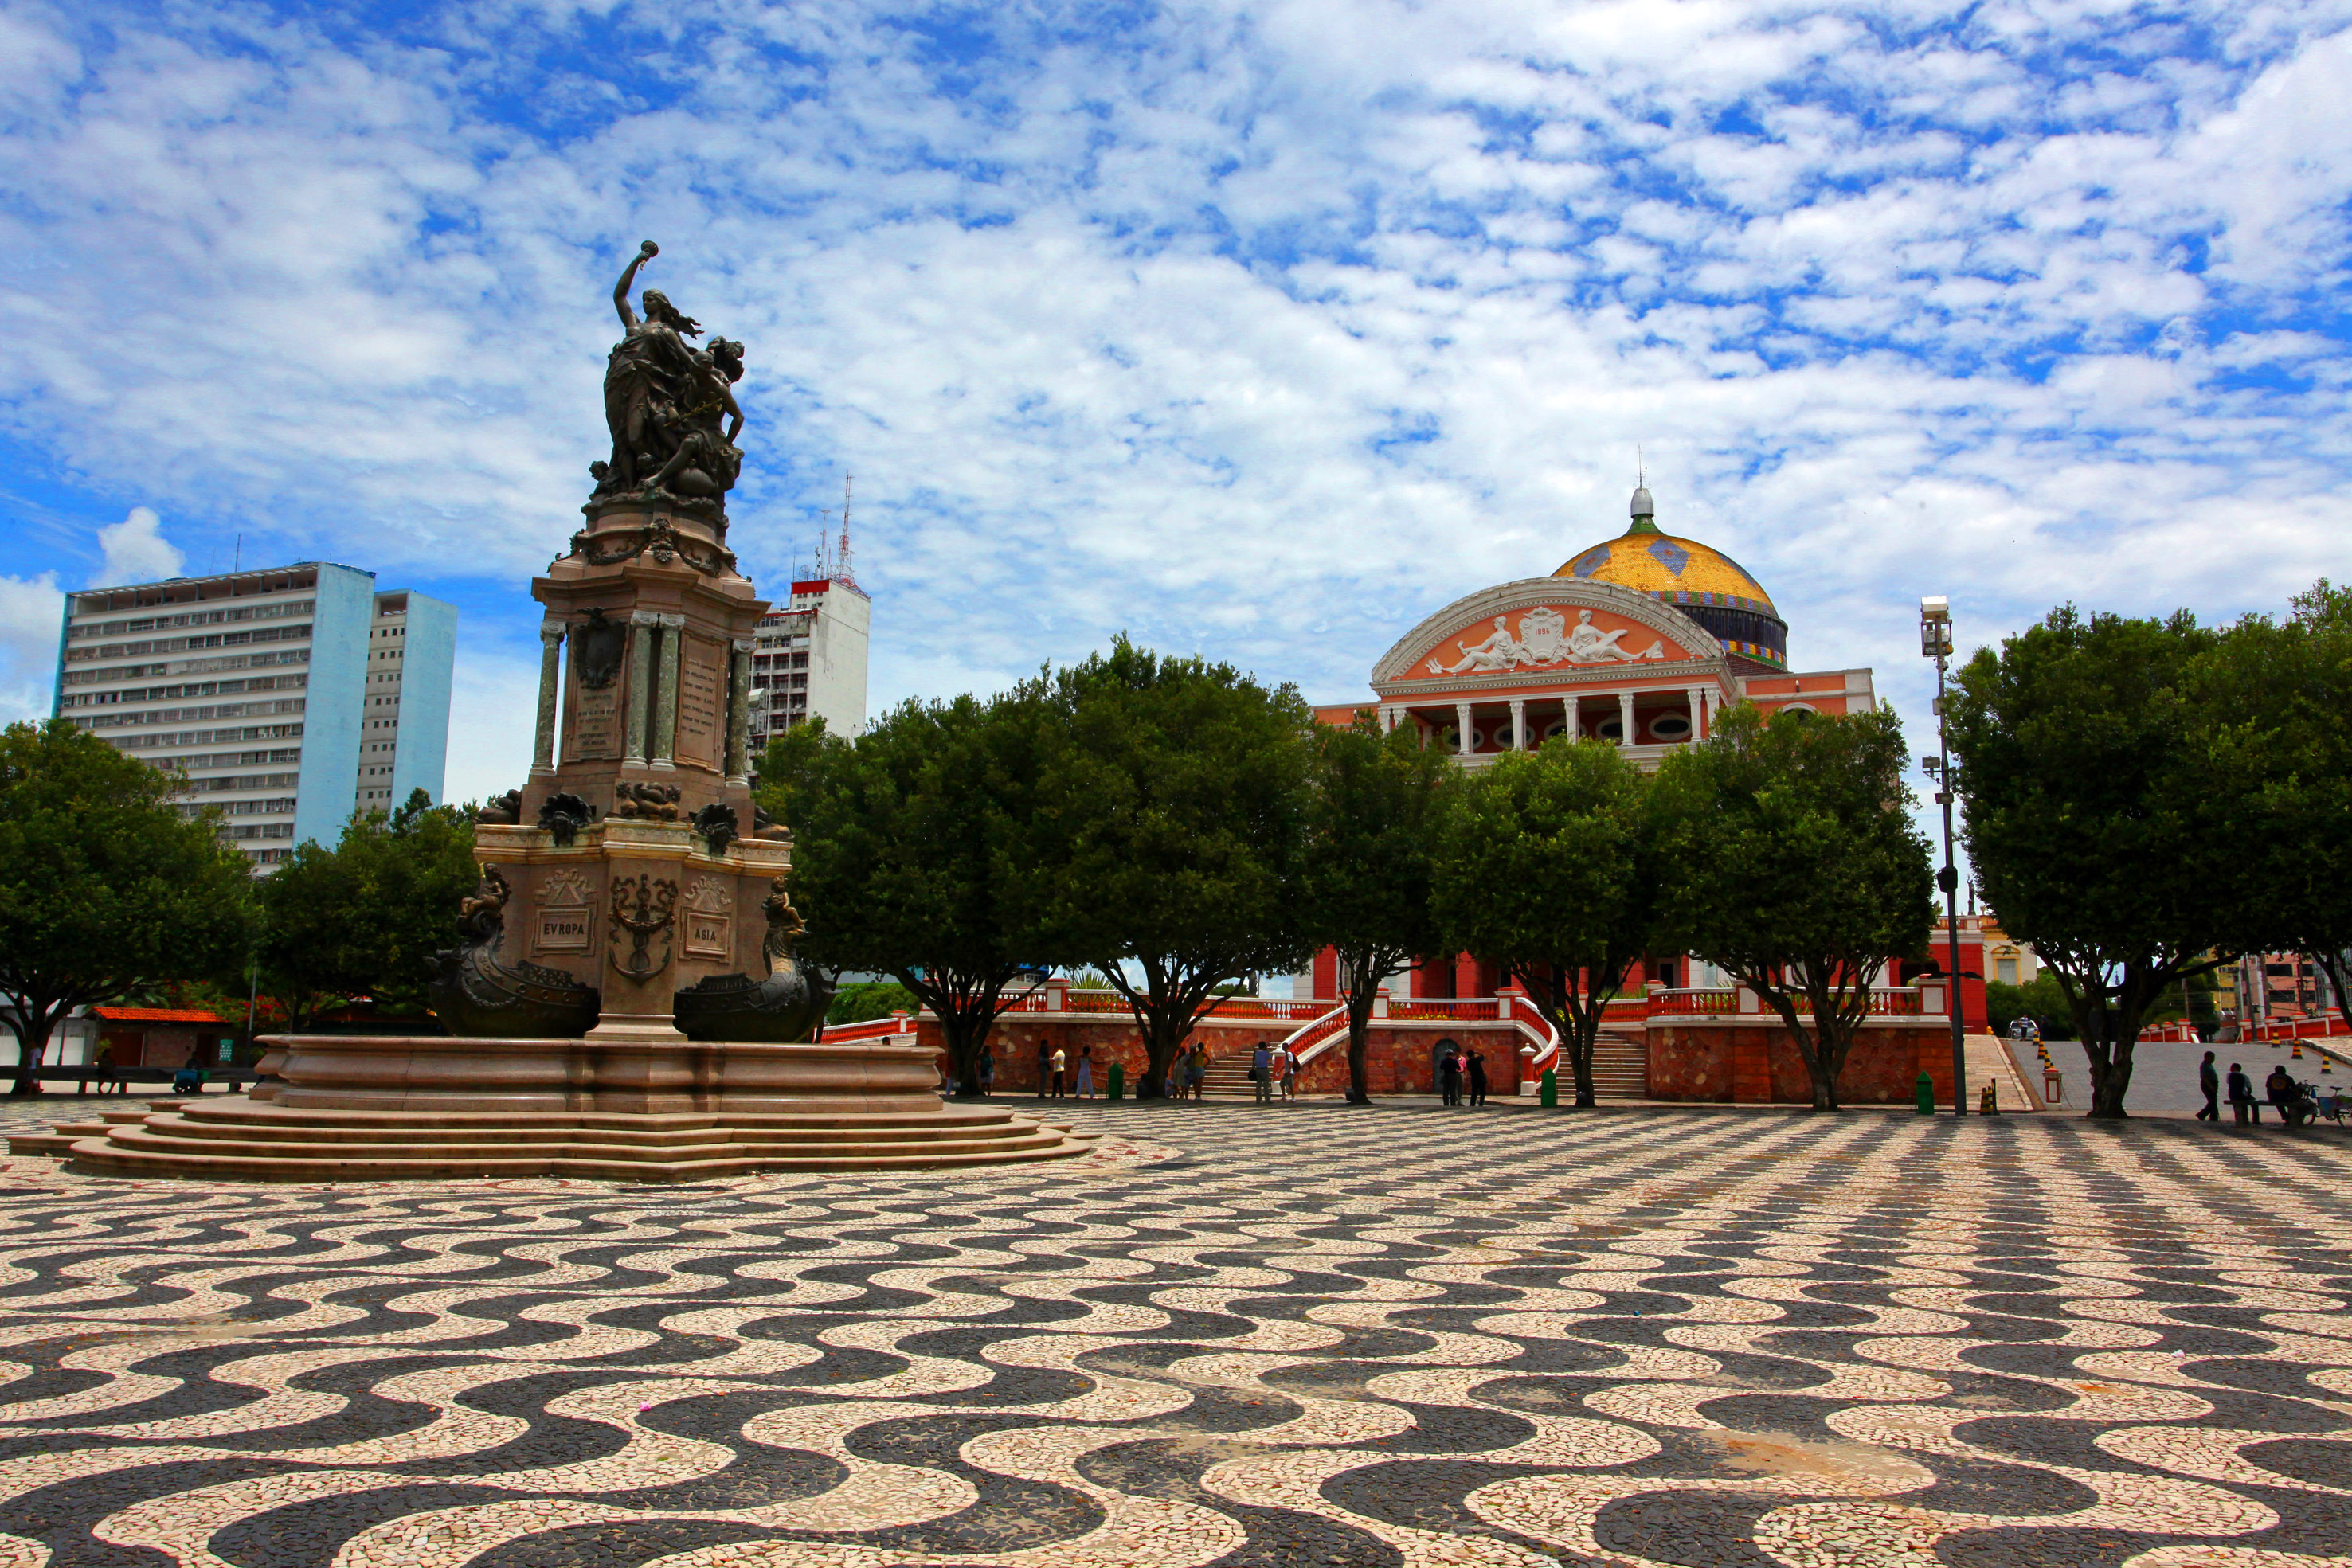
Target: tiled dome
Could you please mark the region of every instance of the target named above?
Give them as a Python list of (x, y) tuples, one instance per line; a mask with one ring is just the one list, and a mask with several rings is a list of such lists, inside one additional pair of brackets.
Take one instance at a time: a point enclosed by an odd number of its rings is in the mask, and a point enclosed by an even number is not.
[(1786, 667), (1786, 625), (1762, 587), (1743, 568), (1708, 545), (1660, 531), (1655, 526), (1645, 487), (1634, 492), (1633, 526), (1620, 538), (1594, 546), (1564, 563), (1553, 576), (1611, 583), (1651, 595), (1675, 606), (1717, 636), (1727, 653), (1776, 667)]

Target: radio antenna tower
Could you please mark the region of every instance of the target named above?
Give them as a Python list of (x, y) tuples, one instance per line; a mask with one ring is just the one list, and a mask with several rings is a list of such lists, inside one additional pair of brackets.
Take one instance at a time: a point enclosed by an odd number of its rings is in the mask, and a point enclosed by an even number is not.
[(830, 579), (853, 588), (856, 586), (854, 575), (850, 528), (853, 476), (845, 475), (838, 547)]

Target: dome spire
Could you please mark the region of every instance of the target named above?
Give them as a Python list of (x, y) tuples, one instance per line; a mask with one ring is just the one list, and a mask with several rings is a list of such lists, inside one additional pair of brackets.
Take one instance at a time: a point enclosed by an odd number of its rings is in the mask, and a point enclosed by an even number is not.
[(1646, 467), (1640, 463), (1637, 446), (1637, 486), (1633, 494), (1631, 505), (1632, 524), (1629, 533), (1658, 532), (1654, 522), (1654, 507), (1653, 498), (1646, 486)]

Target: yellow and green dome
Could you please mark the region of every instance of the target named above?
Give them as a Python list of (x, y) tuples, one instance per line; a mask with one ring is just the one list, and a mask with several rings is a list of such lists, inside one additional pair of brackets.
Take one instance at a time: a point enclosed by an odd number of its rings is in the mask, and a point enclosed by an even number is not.
[(1727, 652), (1781, 668), (1786, 664), (1786, 623), (1755, 579), (1728, 557), (1703, 543), (1663, 532), (1655, 527), (1651, 496), (1644, 486), (1633, 493), (1632, 527), (1621, 537), (1589, 549), (1560, 566), (1554, 577), (1610, 583), (1653, 596), (1677, 608), (1718, 638)]

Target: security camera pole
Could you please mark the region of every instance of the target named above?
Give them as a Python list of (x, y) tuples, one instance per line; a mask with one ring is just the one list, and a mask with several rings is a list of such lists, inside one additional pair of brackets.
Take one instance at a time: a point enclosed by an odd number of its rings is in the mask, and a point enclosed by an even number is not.
[(1948, 947), (1947, 995), (1952, 1038), (1952, 1058), (1956, 1115), (1966, 1116), (1965, 1025), (1963, 1016), (1958, 901), (1958, 880), (1954, 857), (1952, 794), (1946, 719), (1946, 665), (1954, 645), (1948, 599), (1937, 595), (1921, 600), (1922, 653), (1935, 660), (1938, 685), (1934, 708), (1937, 722), (1939, 752), (1922, 763), (1938, 786), (1935, 797), (1942, 811), (1944, 862), (1937, 879), (1947, 899)]

